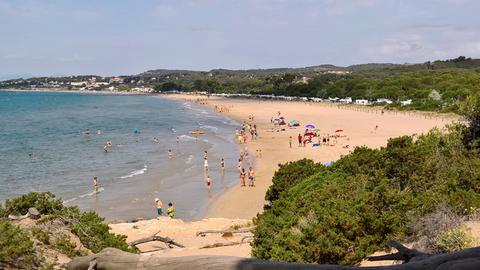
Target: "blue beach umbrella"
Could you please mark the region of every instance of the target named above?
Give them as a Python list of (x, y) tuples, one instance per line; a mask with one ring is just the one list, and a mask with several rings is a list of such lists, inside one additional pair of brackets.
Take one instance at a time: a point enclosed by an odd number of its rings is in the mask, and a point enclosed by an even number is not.
[(311, 124), (309, 124), (305, 126), (307, 127), (305, 128), (311, 129), (315, 128), (315, 126)]

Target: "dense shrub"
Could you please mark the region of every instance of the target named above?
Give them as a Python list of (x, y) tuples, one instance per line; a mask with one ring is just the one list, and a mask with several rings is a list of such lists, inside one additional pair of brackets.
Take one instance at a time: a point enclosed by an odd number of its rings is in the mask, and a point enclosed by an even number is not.
[(308, 263), (325, 263), (353, 265), (369, 254), (385, 246), (385, 241), (389, 239), (402, 240), (410, 233), (409, 226), (413, 218), (421, 217), (434, 211), (441, 204), (445, 204), (456, 214), (464, 215), (466, 210), (480, 206), (480, 159), (477, 154), (466, 149), (462, 143), (462, 135), (457, 128), (452, 128), (445, 135), (436, 129), (416, 140), (407, 136), (391, 139), (386, 147), (379, 149), (357, 148), (350, 154), (337, 161), (334, 165), (300, 181), (280, 194), (279, 199), (273, 202), (272, 207), (257, 216), (252, 253), (255, 257), (269, 260)]
[[(48, 192), (37, 193), (33, 192), (6, 201), (4, 207), (0, 207), (0, 212), (4, 217), (10, 214), (20, 215), (26, 213), (30, 207), (36, 207), (44, 216), (37, 222), (47, 222), (58, 219), (66, 223), (74, 234), (78, 236), (83, 245), (95, 253), (100, 252), (103, 248), (112, 247), (120, 249), (124, 251), (132, 252), (136, 252), (138, 249), (129, 247), (126, 241), (126, 236), (114, 234), (109, 232), (109, 227), (99, 215), (92, 211), (82, 212), (75, 206), (67, 207), (63, 206), (62, 200), (55, 197), (52, 193)], [(41, 241), (46, 240), (45, 235), (37, 231), (35, 236)]]
[(26, 214), (29, 208), (34, 207), (43, 215), (54, 213), (62, 209), (63, 207), (62, 200), (55, 197), (55, 195), (49, 192), (30, 192), (32, 193), (25, 194), (12, 199), (7, 199), (5, 203), (4, 208), (0, 210), (0, 214), (5, 217), (11, 214), (16, 215), (21, 215)]
[(5, 220), (0, 222), (0, 269), (4, 269), (8, 266), (14, 266), (21, 269), (33, 269), (41, 264), (33, 248), (33, 242), (29, 238), (28, 234), (18, 227)]
[(127, 252), (137, 252), (136, 248), (130, 248), (126, 242), (126, 236), (110, 233), (108, 225), (104, 222), (104, 218), (102, 218), (96, 213), (94, 211), (80, 212), (77, 207), (66, 207), (60, 214), (61, 217), (69, 223), (69, 226), (74, 234), (78, 236), (84, 246), (96, 254), (106, 247), (114, 247)]
[(324, 166), (319, 163), (315, 163), (311, 160), (307, 159), (304, 159), (293, 162), (289, 162), (285, 164), (279, 164), (279, 168), (275, 173), (272, 180), (272, 184), (269, 188), (266, 193), (265, 199), (271, 203), (279, 198), (280, 193), (294, 185), (298, 182), (320, 171)]
[(439, 232), (439, 234), (433, 239), (433, 243), (434, 251), (441, 253), (446, 252), (454, 252), (459, 251), (463, 249), (471, 247), (474, 242), (473, 237), (468, 233), (467, 233), (465, 229), (461, 227), (457, 227), (452, 229), (444, 231)]

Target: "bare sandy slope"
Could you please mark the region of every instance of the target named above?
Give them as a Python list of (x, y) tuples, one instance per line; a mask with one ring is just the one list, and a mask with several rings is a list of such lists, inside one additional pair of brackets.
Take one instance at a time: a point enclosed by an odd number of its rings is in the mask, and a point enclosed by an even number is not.
[[(246, 146), (253, 157), (261, 149), (262, 155), (255, 158), (254, 166), (256, 173), (256, 187), (233, 187), (211, 203), (205, 220), (186, 222), (165, 218), (134, 223), (111, 224), (113, 232), (127, 235), (129, 241), (152, 235), (160, 230), (159, 235), (173, 238), (188, 247), (183, 249), (168, 249), (154, 253), (161, 256), (216, 255), (224, 255), (250, 257), (250, 244), (244, 244), (228, 247), (200, 249), (201, 246), (218, 242), (238, 241), (244, 234), (226, 239), (218, 235), (208, 235), (204, 237), (198, 237), (194, 234), (200, 230), (215, 230), (228, 228), (235, 224), (245, 224), (263, 209), (265, 193), (271, 183), (272, 177), (279, 164), (304, 158), (309, 158), (319, 162), (333, 161), (353, 150), (355, 146), (381, 147), (386, 145), (388, 138), (399, 136), (424, 133), (435, 127), (443, 128), (446, 124), (455, 120), (454, 118), (412, 113), (400, 113), (386, 112), (382, 114), (377, 110), (354, 107), (340, 109), (336, 106), (308, 103), (211, 98), (200, 103), (210, 107), (220, 106), (227, 110), (226, 115), (241, 122), (248, 120), (249, 115), (253, 115), (261, 138), (256, 141), (248, 141)], [(308, 147), (298, 147), (297, 138), (298, 133), (303, 132), (306, 124), (314, 124), (322, 134), (334, 134), (339, 128), (345, 131), (340, 133), (345, 137), (339, 138), (335, 146)], [(271, 117), (277, 117), (279, 112), (288, 120), (295, 119), (301, 123), (301, 127), (278, 132), (272, 132)], [(169, 95), (168, 98), (187, 100), (205, 99), (205, 97), (186, 95)], [(165, 246), (160, 242), (140, 245), (141, 250), (145, 251)], [(289, 148), (289, 136), (292, 136), (293, 146)]]
[(171, 249), (161, 242), (152, 242), (138, 245), (139, 249), (144, 252), (160, 249), (165, 249), (154, 252), (155, 256), (166, 256), (170, 257), (181, 256), (206, 255), (225, 255), (243, 257), (250, 257), (250, 245), (247, 241), (243, 244), (232, 246), (202, 249), (203, 246), (217, 243), (232, 242), (240, 242), (244, 236), (250, 236), (250, 233), (234, 234), (233, 237), (224, 237), (220, 234), (207, 234), (204, 236), (196, 236), (197, 232), (208, 230), (223, 230), (230, 229), (234, 226), (249, 226), (251, 220), (217, 218), (205, 219), (199, 221), (187, 222), (177, 219), (170, 219), (166, 216), (161, 218), (141, 221), (134, 223), (128, 223), (110, 224), (111, 231), (120, 234), (127, 235), (127, 242), (151, 236), (155, 234), (164, 237), (168, 237), (185, 246), (185, 248), (181, 248), (175, 247)]

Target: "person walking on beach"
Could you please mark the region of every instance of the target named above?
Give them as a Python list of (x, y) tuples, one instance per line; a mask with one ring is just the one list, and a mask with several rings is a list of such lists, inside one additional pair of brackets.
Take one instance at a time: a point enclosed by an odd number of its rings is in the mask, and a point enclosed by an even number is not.
[(254, 187), (254, 183), (255, 175), (254, 171), (252, 167), (250, 167), (249, 170), (249, 186)]
[(98, 193), (98, 189), (99, 185), (98, 178), (99, 177), (95, 176), (94, 175), (93, 180), (94, 193)]
[(292, 136), (289, 136), (289, 148), (292, 148)]
[(299, 147), (302, 146), (303, 139), (301, 134), (299, 132), (298, 137), (298, 141)]
[(240, 173), (240, 184), (242, 187), (246, 186), (245, 177), (246, 179), (246, 173), (244, 168), (241, 168)]
[(157, 212), (158, 216), (162, 216), (163, 212), (163, 205), (162, 201), (158, 198), (155, 198), (155, 203), (157, 210)]
[(171, 202), (169, 202), (168, 206), (169, 206), (167, 210), (167, 214), (172, 220), (175, 216), (175, 210), (173, 206), (173, 203)]

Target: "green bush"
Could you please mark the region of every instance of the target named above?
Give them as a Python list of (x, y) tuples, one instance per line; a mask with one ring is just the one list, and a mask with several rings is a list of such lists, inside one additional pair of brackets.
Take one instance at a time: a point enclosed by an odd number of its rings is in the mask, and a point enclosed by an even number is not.
[(354, 265), (368, 255), (386, 246), (386, 240), (392, 239), (402, 241), (410, 232), (409, 225), (413, 219), (435, 211), (441, 203), (447, 205), (454, 213), (462, 215), (466, 214), (465, 210), (480, 206), (480, 158), (476, 153), (466, 149), (462, 143), (462, 135), (458, 128), (451, 128), (449, 133), (444, 134), (437, 130), (421, 136), (416, 140), (407, 136), (391, 139), (386, 147), (374, 150), (363, 147), (357, 148), (350, 154), (341, 158), (334, 165), (300, 181), (281, 193), (278, 199), (273, 202), (272, 207), (257, 216), (252, 253), (254, 257), (277, 261)]
[(45, 215), (53, 213), (62, 209), (63, 207), (62, 200), (55, 197), (55, 195), (49, 192), (33, 192), (11, 199), (7, 199), (4, 206), (4, 208), (0, 212), (4, 218), (11, 214), (16, 215), (22, 215), (26, 214), (29, 208), (33, 207), (37, 209), (41, 214)]
[(466, 232), (464, 228), (460, 227), (457, 227), (452, 229), (440, 232), (433, 240), (433, 245), (434, 251), (441, 253), (450, 252), (454, 252), (459, 251), (466, 248), (472, 247), (474, 241), (471, 235)]
[[(126, 242), (126, 236), (113, 234), (109, 232), (109, 227), (99, 215), (92, 211), (82, 212), (75, 206), (67, 207), (63, 206), (62, 200), (55, 197), (56, 196), (49, 192), (35, 193), (33, 192), (5, 201), (5, 207), (0, 209), (4, 216), (11, 214), (17, 215), (26, 213), (30, 207), (36, 207), (44, 216), (37, 222), (42, 223), (58, 219), (66, 223), (74, 234), (78, 236), (83, 245), (95, 253), (100, 252), (103, 248), (110, 247), (117, 248), (129, 252), (137, 252), (137, 248), (130, 248)], [(45, 235), (38, 231), (34, 232), (41, 242), (46, 241)]]
[(33, 236), (39, 241), (44, 244), (47, 245), (51, 244), (50, 243), (50, 237), (47, 231), (44, 230), (40, 228), (36, 227), (33, 227), (31, 231)]
[(324, 166), (319, 163), (315, 163), (311, 160), (307, 159), (304, 159), (293, 162), (289, 162), (285, 164), (279, 164), (279, 168), (275, 173), (272, 180), (272, 184), (269, 188), (266, 193), (265, 199), (271, 203), (279, 198), (281, 192), (286, 190), (300, 181), (320, 171)]
[(12, 224), (8, 221), (0, 221), (0, 269), (6, 268), (7, 266), (28, 269), (33, 269), (36, 267), (40, 266), (41, 260), (37, 257), (33, 247), (33, 243), (29, 238), (28, 234), (24, 232), (21, 228)]
[(109, 232), (109, 226), (104, 222), (104, 218), (101, 218), (98, 214), (93, 211), (81, 212), (77, 207), (73, 206), (74, 207), (66, 207), (56, 215), (60, 216), (70, 224), (68, 224), (73, 234), (78, 236), (83, 245), (96, 254), (106, 247), (113, 247), (125, 251), (134, 253), (138, 250), (135, 248), (129, 247), (126, 241), (126, 236), (114, 234)]
[(77, 249), (77, 245), (74, 242), (70, 241), (70, 239), (65, 233), (61, 232), (57, 232), (55, 235), (55, 239), (52, 244), (52, 245), (55, 249), (63, 254), (67, 255), (69, 258), (73, 258), (77, 256), (84, 255)]

